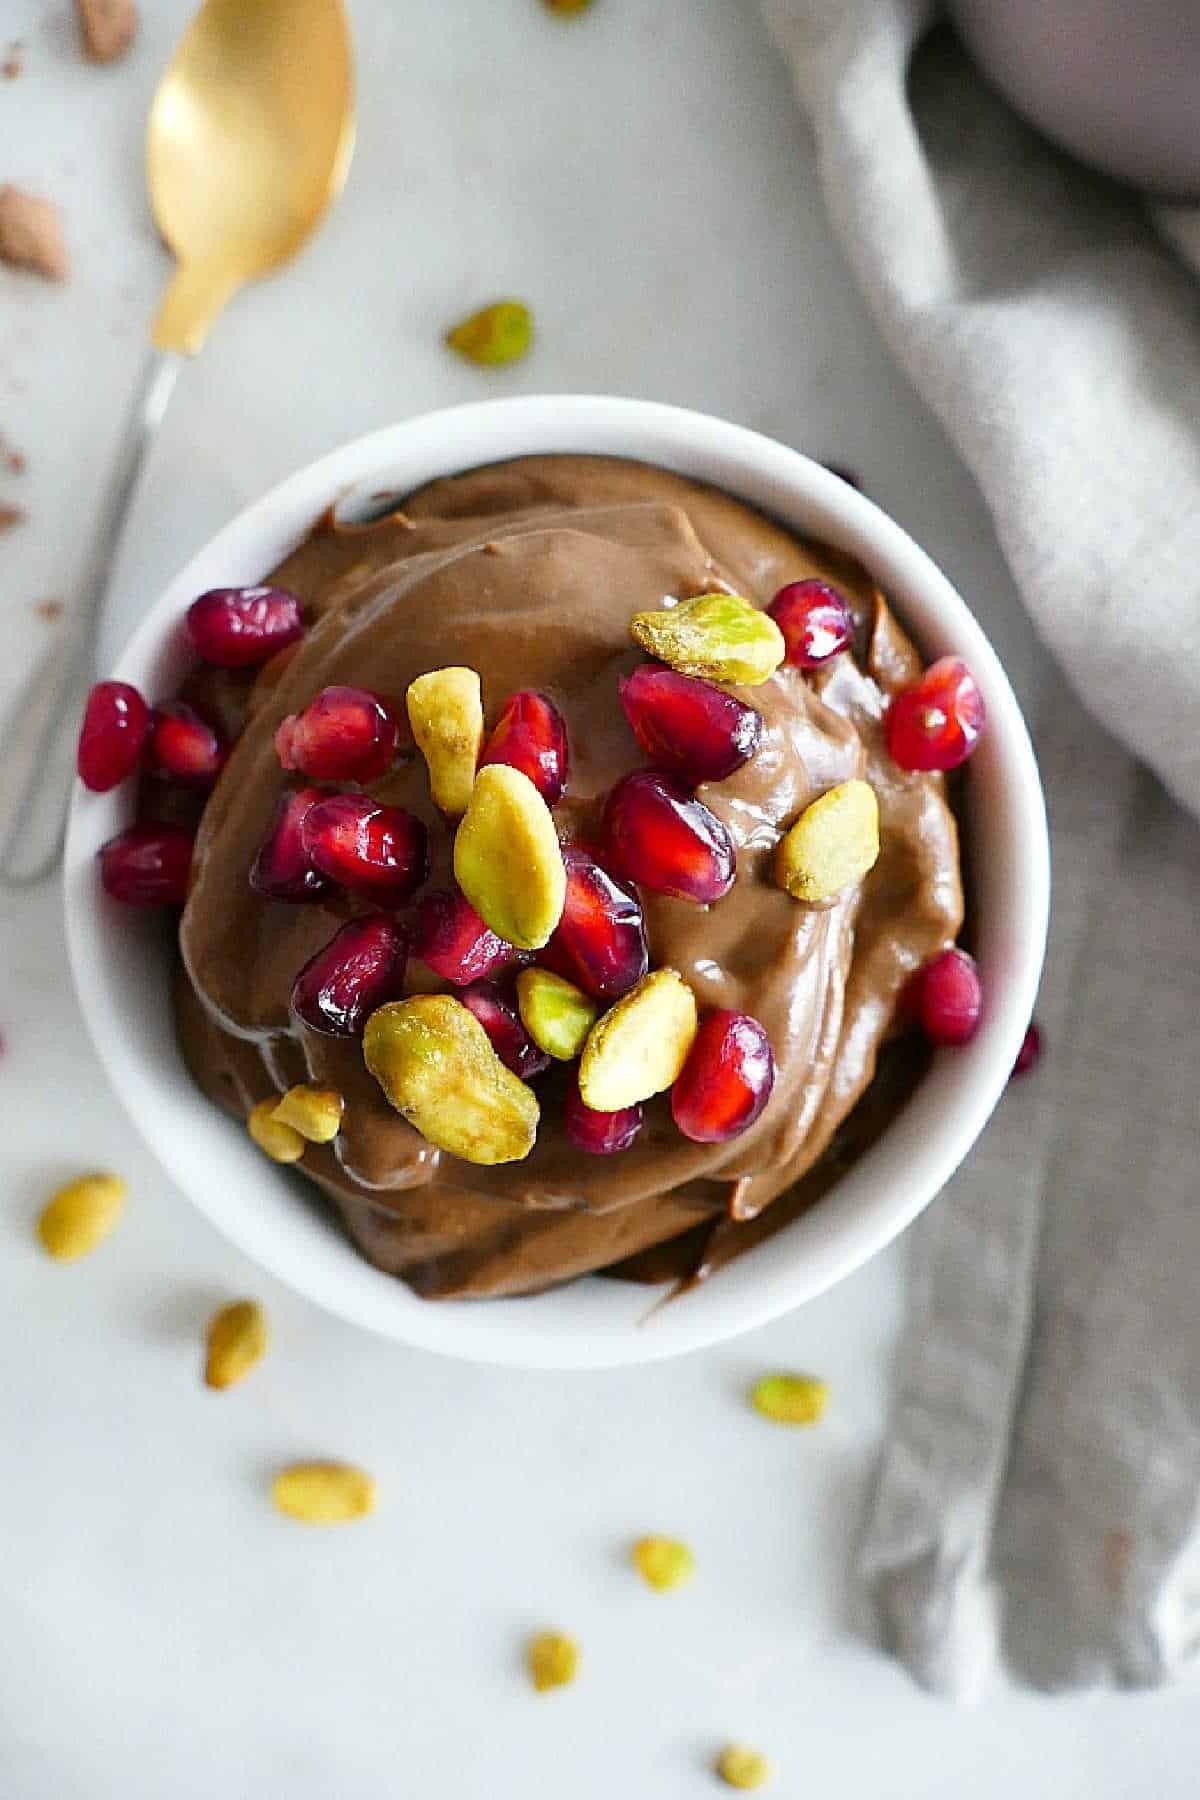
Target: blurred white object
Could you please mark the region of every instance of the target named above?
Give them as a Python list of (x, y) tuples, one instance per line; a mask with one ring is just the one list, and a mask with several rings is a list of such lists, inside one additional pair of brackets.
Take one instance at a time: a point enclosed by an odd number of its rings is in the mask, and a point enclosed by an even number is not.
[(948, 10), (980, 67), (1022, 115), (1065, 149), (1107, 173), (1164, 198), (1200, 199), (1200, 4), (1193, 0), (1034, 0), (947, 0)]

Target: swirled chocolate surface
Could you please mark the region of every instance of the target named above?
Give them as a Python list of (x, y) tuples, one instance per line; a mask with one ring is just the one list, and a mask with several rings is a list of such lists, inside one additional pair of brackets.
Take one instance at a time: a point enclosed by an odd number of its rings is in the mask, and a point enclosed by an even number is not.
[[(622, 1263), (630, 1274), (686, 1276), (726, 1258), (811, 1200), (855, 1146), (881, 1128), (919, 1074), (921, 1053), (894, 1046), (876, 1094), (853, 1115), (893, 1031), (898, 994), (911, 971), (957, 936), (963, 908), (956, 827), (942, 776), (905, 774), (889, 762), (879, 730), (887, 695), (915, 678), (919, 660), (876, 587), (847, 557), (797, 538), (732, 497), (656, 468), (614, 460), (563, 456), (524, 459), (436, 481), (375, 524), (344, 526), (326, 518), (271, 577), (299, 595), (311, 625), (301, 646), (267, 666), (252, 687), (197, 677), (245, 726), (201, 820), (192, 890), (182, 922), (178, 1016), (185, 1055), (200, 1087), (239, 1118), (256, 1102), (303, 1079), (337, 1087), (347, 1099), (343, 1131), (330, 1147), (309, 1146), (299, 1167), (329, 1195), (361, 1253), (426, 1296), (519, 1294)], [(833, 581), (850, 597), (860, 629), (856, 646), (813, 675), (785, 667), (757, 688), (738, 690), (765, 718), (760, 751), (729, 779), (697, 790), (734, 836), (739, 870), (731, 893), (710, 909), (644, 894), (651, 963), (679, 969), (702, 1005), (748, 1010), (766, 1026), (779, 1070), (772, 1099), (753, 1128), (726, 1144), (696, 1145), (676, 1132), (665, 1097), (648, 1104), (646, 1125), (632, 1149), (609, 1158), (581, 1156), (558, 1126), (562, 1071), (538, 1081), (543, 1113), (537, 1146), (523, 1163), (473, 1167), (433, 1148), (393, 1111), (363, 1065), (359, 1044), (298, 1028), (287, 1007), (293, 975), (361, 905), (345, 897), (310, 905), (272, 903), (251, 892), (247, 874), (287, 777), (272, 746), (276, 725), (330, 683), (364, 686), (402, 703), (407, 684), (431, 668), (464, 663), (479, 671), (489, 723), (514, 689), (536, 686), (552, 696), (568, 723), (571, 783), (555, 815), (563, 841), (591, 837), (608, 788), (644, 761), (619, 706), (617, 680), (642, 660), (628, 638), (631, 613), (724, 585), (765, 606), (782, 583), (813, 574)], [(868, 878), (823, 911), (801, 905), (775, 886), (771, 865), (777, 838), (814, 797), (854, 775), (870, 781), (880, 799), (882, 854)], [(435, 884), (449, 880), (451, 834), (432, 809), (423, 761), (411, 750), (369, 792), (418, 813), (431, 826)], [(437, 986), (426, 968), (410, 960), (406, 990)]]

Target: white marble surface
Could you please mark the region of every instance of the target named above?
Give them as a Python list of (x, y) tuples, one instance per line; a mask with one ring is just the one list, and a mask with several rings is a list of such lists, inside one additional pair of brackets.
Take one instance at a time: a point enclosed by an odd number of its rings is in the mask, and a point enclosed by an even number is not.
[[(0, 1794), (7, 1800), (373, 1799), (382, 1794), (497, 1800), (533, 1792), (679, 1799), (714, 1791), (705, 1762), (727, 1734), (761, 1743), (778, 1761), (774, 1793), (865, 1800), (1192, 1795), (1200, 1716), (1186, 1694), (1047, 1700), (1000, 1692), (972, 1714), (924, 1698), (861, 1637), (847, 1566), (879, 1442), (901, 1293), (898, 1250), (798, 1315), (740, 1343), (673, 1365), (589, 1377), (492, 1373), (374, 1342), (287, 1295), (214, 1235), (150, 1162), (95, 1071), (66, 982), (56, 894), (0, 900), (3, 1147), (0, 1210)], [(592, 16), (563, 24), (527, 0), (354, 0), (362, 113), (357, 159), (342, 207), (293, 271), (237, 301), (177, 392), (127, 544), (108, 633), (116, 644), (169, 572), (243, 501), (330, 444), (405, 413), (485, 393), (573, 388), (639, 393), (718, 411), (860, 469), (868, 489), (933, 551), (981, 614), (1028, 695), (1039, 665), (975, 492), (881, 349), (823, 221), (810, 147), (750, 0), (598, 0)], [(30, 523), (0, 541), (4, 697), (49, 635), (33, 603), (69, 593), (86, 547), (86, 526), (166, 266), (141, 198), (139, 132), (155, 76), (188, 12), (187, 0), (157, 0), (132, 59), (108, 72), (81, 63), (63, 0), (0, 0), (0, 39), (27, 40), (26, 74), (0, 86), (0, 177), (46, 190), (62, 203), (76, 271), (61, 292), (0, 271), (0, 430), (29, 454), (29, 473), (0, 480), (0, 497), (29, 507)], [(313, 1535), (274, 1516), (263, 1491), (277, 1462), (310, 1453), (360, 1459), (381, 1478), (380, 1514), (343, 1533)], [(34, 1249), (30, 1224), (47, 1190), (82, 1164), (125, 1172), (133, 1197), (122, 1232), (85, 1265), (53, 1267)], [(198, 1333), (215, 1304), (245, 1291), (263, 1296), (275, 1321), (275, 1352), (242, 1390), (215, 1397), (197, 1381)], [(439, 330), (459, 313), (508, 290), (531, 298), (542, 328), (536, 353), (515, 372), (486, 376), (447, 358)], [(741, 1403), (747, 1377), (781, 1363), (818, 1369), (835, 1387), (828, 1424), (802, 1437), (766, 1428)], [(641, 1588), (622, 1561), (629, 1537), (656, 1527), (686, 1535), (702, 1565), (690, 1591), (660, 1598)], [(577, 1632), (587, 1660), (572, 1692), (534, 1699), (519, 1672), (522, 1634), (545, 1621)]]

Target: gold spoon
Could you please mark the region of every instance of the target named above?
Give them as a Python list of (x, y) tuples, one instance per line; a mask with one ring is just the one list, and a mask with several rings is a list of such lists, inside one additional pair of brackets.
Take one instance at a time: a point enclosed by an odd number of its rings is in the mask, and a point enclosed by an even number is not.
[(225, 303), (240, 286), (281, 266), (301, 248), (342, 188), (352, 155), (354, 132), (352, 55), (342, 0), (206, 0), (181, 40), (154, 97), (147, 128), (146, 171), (149, 197), (159, 231), (178, 262), (152, 328), (154, 350), (135, 400), (91, 549), (69, 639), (45, 660), (20, 699), (5, 736), (0, 817), (0, 874), (7, 885), (24, 886), (49, 873), (61, 854), (79, 718), (90, 681), (100, 613), (123, 526), (150, 446), (185, 357), (197, 353)]

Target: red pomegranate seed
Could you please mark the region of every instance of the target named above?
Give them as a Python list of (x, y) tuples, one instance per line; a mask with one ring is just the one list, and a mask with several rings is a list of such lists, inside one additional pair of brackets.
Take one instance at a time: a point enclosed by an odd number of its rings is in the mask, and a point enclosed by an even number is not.
[(888, 751), (899, 768), (916, 771), (951, 770), (965, 761), (975, 749), (987, 721), (983, 698), (966, 664), (957, 657), (944, 657), (930, 666), (916, 684), (895, 697), (884, 719)]
[(682, 777), (691, 784), (725, 779), (752, 757), (761, 740), (764, 722), (758, 711), (711, 683), (653, 664), (644, 664), (619, 683), (622, 706), (639, 745), (656, 765)]
[(303, 820), (310, 809), (325, 797), (320, 789), (307, 787), (296, 791), (284, 790), (278, 799), (270, 827), (251, 868), (249, 878), (251, 887), (264, 897), (285, 902), (302, 902), (318, 899), (330, 891), (332, 884), (326, 875), (313, 866), (304, 847), (302, 833)]
[(85, 786), (96, 793), (109, 791), (128, 777), (137, 766), (151, 728), (151, 711), (136, 688), (124, 682), (104, 681), (93, 687), (86, 703), (77, 749), (77, 771)]
[(371, 1013), (384, 1003), (399, 996), (406, 960), (406, 941), (399, 927), (390, 919), (379, 913), (344, 924), (329, 943), (300, 970), (291, 988), (291, 1010), (305, 1024), (319, 1032), (341, 1037), (360, 1036)]
[(514, 947), (489, 929), (460, 891), (433, 890), (422, 897), (418, 906), (413, 954), (443, 979), (461, 987), (481, 979), (514, 962), (518, 954)]
[(388, 905), (400, 905), (429, 877), (428, 833), (424, 824), (403, 808), (381, 805), (363, 793), (323, 797), (304, 811), (300, 827), (302, 845), (310, 864), (348, 889)]
[(354, 780), (365, 782), (383, 774), (394, 762), (399, 738), (397, 719), (383, 699), (363, 689), (333, 685), (320, 691), (302, 714), (286, 716), (277, 729), (275, 743), (281, 765), (287, 770), (298, 770), (314, 780)]
[(151, 756), (158, 767), (179, 782), (200, 787), (211, 786), (220, 770), (225, 753), (217, 733), (191, 706), (179, 701), (168, 701), (155, 709), (150, 745)]
[(191, 833), (175, 825), (142, 823), (132, 826), (105, 843), (98, 853), (102, 886), (113, 899), (135, 906), (183, 905), (187, 896), (193, 844)]
[(787, 584), (777, 592), (768, 610), (783, 634), (787, 646), (785, 662), (803, 669), (816, 669), (849, 646), (854, 637), (854, 621), (848, 601), (838, 590), (825, 582), (810, 578)]
[(506, 703), (483, 749), (479, 766), (500, 763), (517, 768), (533, 782), (549, 806), (555, 805), (565, 790), (568, 774), (568, 743), (565, 723), (558, 709), (545, 695), (533, 690), (522, 690), (512, 695)]
[(701, 1143), (722, 1142), (741, 1134), (758, 1119), (770, 1096), (775, 1082), (775, 1061), (767, 1034), (760, 1022), (747, 1013), (722, 1009), (705, 1014), (683, 1068), (671, 1091), (671, 1111), (677, 1128), (688, 1138)]
[(914, 975), (905, 990), (903, 1000), (904, 1010), (917, 1021), (931, 1042), (937, 1045), (956, 1046), (964, 1044), (972, 1038), (979, 1024), (982, 1008), (982, 990), (974, 958), (964, 951), (953, 947), (937, 956)]
[(707, 807), (675, 780), (651, 772), (637, 771), (623, 778), (610, 792), (604, 810), (604, 827), (611, 850), (623, 874), (654, 892), (706, 904), (719, 900), (732, 887), (736, 873), (736, 849), (726, 828)]
[(462, 989), (457, 996), (483, 1026), (494, 1048), (506, 1067), (523, 1079), (528, 1080), (543, 1072), (550, 1064), (551, 1058), (537, 1046), (526, 1029), (516, 1009), (491, 981), (478, 981)]
[(564, 1104), (563, 1121), (566, 1136), (575, 1148), (592, 1155), (610, 1155), (629, 1148), (641, 1130), (644, 1114), (641, 1104), (611, 1112), (598, 1111), (587, 1107), (580, 1096), (576, 1074), (572, 1068)]
[(303, 626), (298, 599), (284, 589), (269, 587), (211, 589), (191, 604), (186, 617), (187, 632), (194, 648), (205, 661), (224, 668), (251, 667), (265, 662), (279, 650), (303, 636)]
[(1018, 1078), (1030, 1072), (1040, 1059), (1044, 1047), (1041, 1031), (1036, 1021), (1031, 1021), (1017, 1056), (1012, 1072), (1012, 1078)]
[(633, 987), (648, 970), (648, 953), (641, 907), (636, 895), (621, 884), (582, 849), (570, 847), (562, 852), (567, 878), (565, 906), (559, 924), (538, 961), (577, 984), (595, 999), (615, 999)]

